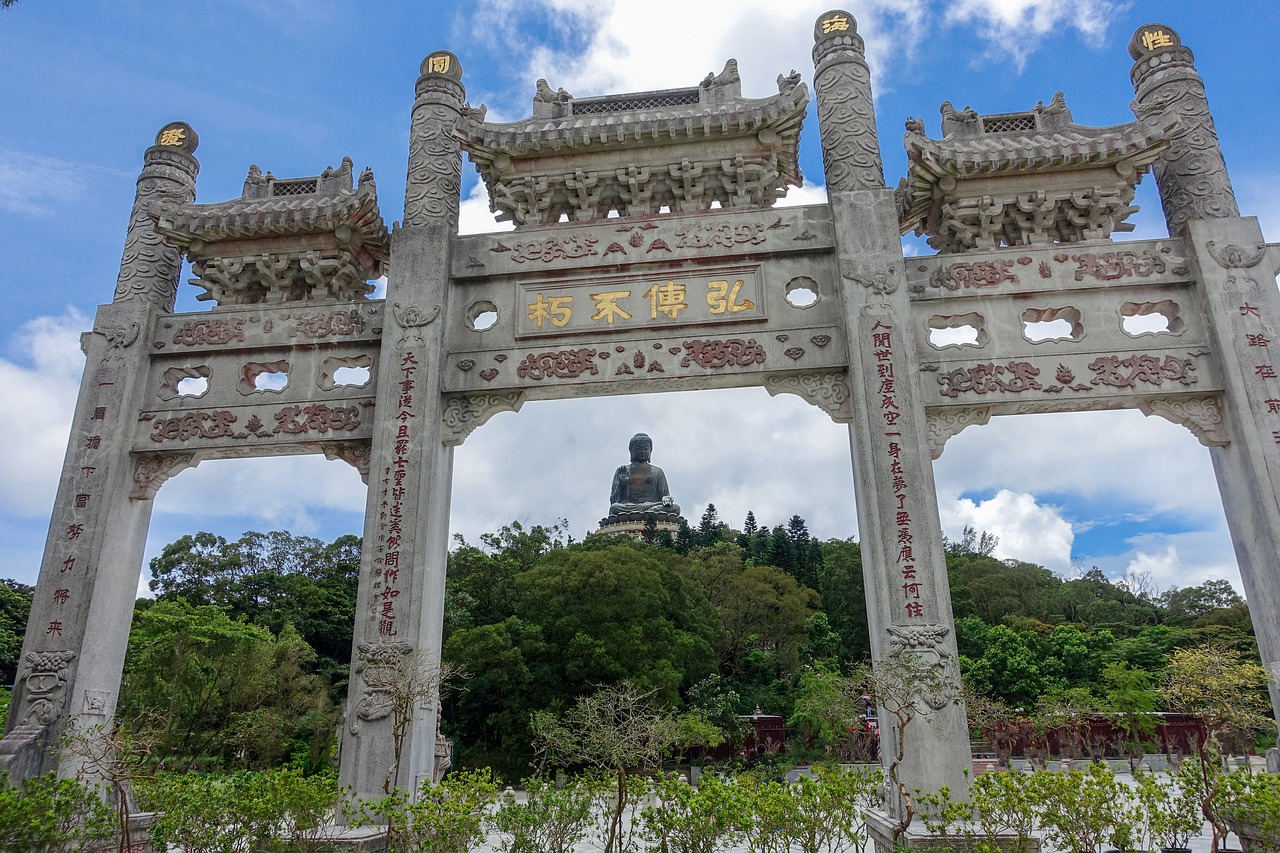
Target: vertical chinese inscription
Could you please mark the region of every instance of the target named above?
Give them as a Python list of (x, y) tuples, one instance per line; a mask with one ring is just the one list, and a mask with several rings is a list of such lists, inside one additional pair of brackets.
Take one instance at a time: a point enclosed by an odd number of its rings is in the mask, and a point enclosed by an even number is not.
[(375, 578), (370, 615), (379, 637), (388, 639), (398, 636), (396, 602), (401, 593), (400, 577), (403, 534), (404, 506), (412, 454), (415, 388), (419, 364), (414, 351), (409, 350), (401, 358), (397, 368), (401, 374), (395, 415), (390, 428), (395, 431), (392, 443), (391, 461), (382, 472), (377, 531), (374, 553)]
[(902, 582), (902, 612), (908, 619), (924, 618), (921, 594), (923, 586), (918, 577), (914, 554), (914, 536), (911, 512), (907, 505), (911, 487), (902, 460), (902, 434), (896, 426), (902, 416), (895, 373), (897, 362), (894, 349), (893, 326), (877, 320), (871, 328), (872, 361), (878, 386), (875, 398), (875, 409), (883, 423), (885, 439), (884, 455), (880, 462), (887, 469), (894, 523), (895, 538), (886, 548), (886, 553), (892, 554)]

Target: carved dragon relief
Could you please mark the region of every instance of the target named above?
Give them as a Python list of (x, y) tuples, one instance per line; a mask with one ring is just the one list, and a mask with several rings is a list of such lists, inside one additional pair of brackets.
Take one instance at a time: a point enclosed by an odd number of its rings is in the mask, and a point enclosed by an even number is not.
[(1137, 398), (1136, 406), (1145, 416), (1157, 415), (1188, 428), (1201, 444), (1207, 447), (1226, 447), (1230, 442), (1226, 432), (1223, 409), (1218, 394), (1192, 397)]
[(200, 461), (194, 453), (156, 453), (137, 456), (133, 476), (134, 486), (129, 495), (130, 501), (150, 500), (154, 498), (160, 487), (170, 478), (185, 469), (196, 467)]
[(853, 417), (850, 402), (851, 393), (843, 371), (781, 375), (770, 375), (765, 377), (765, 388), (771, 396), (786, 393), (796, 394), (824, 411), (837, 423), (852, 423)]
[(949, 438), (958, 434), (967, 427), (973, 425), (984, 425), (989, 422), (991, 415), (991, 407), (968, 407), (926, 410), (927, 438), (931, 458), (937, 460), (941, 455)]
[(321, 445), (321, 450), (327, 460), (340, 460), (348, 463), (358, 471), (363, 482), (368, 486), (371, 454), (371, 441), (365, 441), (352, 442), (328, 443)]
[(518, 412), (524, 401), (525, 394), (519, 390), (505, 393), (481, 394), (450, 397), (446, 399), (442, 419), (444, 433), (443, 444), (447, 446), (460, 446), (469, 434), (499, 412)]

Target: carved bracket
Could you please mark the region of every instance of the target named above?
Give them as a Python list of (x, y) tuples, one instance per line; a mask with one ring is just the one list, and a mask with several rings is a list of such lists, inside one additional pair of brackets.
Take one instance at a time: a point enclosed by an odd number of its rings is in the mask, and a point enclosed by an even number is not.
[(360, 735), (360, 721), (375, 721), (391, 716), (394, 701), (390, 695), (389, 679), (394, 679), (396, 670), (401, 666), (403, 660), (413, 653), (413, 649), (408, 643), (396, 641), (376, 643), (361, 642), (357, 650), (355, 672), (362, 676), (365, 685), (363, 693), (352, 709), (350, 724), (350, 734)]
[(451, 397), (446, 399), (442, 420), (444, 431), (443, 443), (447, 446), (460, 446), (469, 434), (499, 412), (518, 412), (524, 401), (524, 393), (517, 391), (504, 393), (484, 394)]
[(772, 397), (782, 393), (795, 394), (823, 410), (837, 423), (851, 423), (853, 418), (850, 402), (851, 393), (843, 372), (816, 372), (804, 374), (772, 375), (765, 377), (765, 388)]
[(172, 453), (168, 454), (147, 454), (136, 457), (136, 463), (133, 476), (134, 486), (129, 495), (131, 501), (149, 500), (153, 499), (158, 490), (169, 478), (183, 470), (198, 466), (199, 460), (194, 453)]
[(936, 460), (940, 457), (949, 438), (958, 434), (967, 427), (973, 425), (985, 425), (990, 421), (991, 407), (969, 407), (934, 410), (926, 410), (927, 429), (928, 433), (927, 437), (931, 458)]
[(46, 726), (52, 724), (62, 715), (66, 702), (65, 690), (69, 679), (69, 667), (77, 653), (69, 650), (28, 652), (25, 658), (25, 666), (20, 678), (25, 689), (26, 710), (19, 724), (28, 725), (34, 722)]
[(355, 467), (367, 486), (370, 467), (371, 441), (361, 441), (359, 442), (327, 443), (320, 447), (327, 460), (342, 460)]
[(1209, 447), (1224, 447), (1229, 445), (1221, 402), (1217, 395), (1193, 397), (1137, 398), (1136, 407), (1145, 415), (1158, 415), (1172, 422), (1187, 427), (1202, 445)]

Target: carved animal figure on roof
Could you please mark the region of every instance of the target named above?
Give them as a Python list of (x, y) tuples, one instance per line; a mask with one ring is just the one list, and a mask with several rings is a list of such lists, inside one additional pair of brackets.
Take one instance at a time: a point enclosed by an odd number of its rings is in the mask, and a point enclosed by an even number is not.
[(736, 83), (740, 81), (736, 59), (730, 58), (726, 63), (723, 70), (717, 75), (713, 73), (709, 73), (700, 83), (700, 87), (705, 88)]

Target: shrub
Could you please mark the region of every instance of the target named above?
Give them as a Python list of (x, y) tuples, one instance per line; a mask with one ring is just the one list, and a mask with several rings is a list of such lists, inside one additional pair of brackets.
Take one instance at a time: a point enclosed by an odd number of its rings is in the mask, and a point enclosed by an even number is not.
[(0, 850), (10, 853), (51, 853), (55, 851), (84, 849), (112, 838), (115, 825), (114, 813), (94, 790), (71, 779), (60, 778), (51, 773), (43, 776), (32, 777), (13, 787), (9, 787), (7, 775), (0, 776)]

